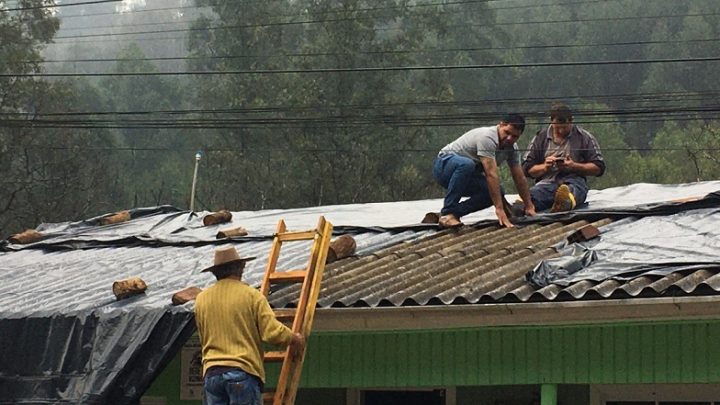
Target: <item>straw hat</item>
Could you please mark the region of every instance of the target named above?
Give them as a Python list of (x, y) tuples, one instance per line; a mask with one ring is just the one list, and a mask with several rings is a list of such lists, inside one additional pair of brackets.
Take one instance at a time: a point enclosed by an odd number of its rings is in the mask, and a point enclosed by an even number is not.
[(234, 246), (225, 247), (215, 249), (214, 262), (213, 266), (206, 268), (201, 271), (202, 272), (212, 271), (221, 266), (233, 263), (245, 262), (250, 261), (255, 259), (257, 257), (240, 257), (237, 251)]

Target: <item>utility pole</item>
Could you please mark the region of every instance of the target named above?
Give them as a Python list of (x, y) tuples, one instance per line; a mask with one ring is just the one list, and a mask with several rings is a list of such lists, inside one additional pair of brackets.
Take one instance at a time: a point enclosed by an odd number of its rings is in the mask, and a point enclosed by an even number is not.
[(194, 213), (195, 193), (196, 186), (199, 164), (200, 160), (202, 156), (201, 152), (199, 150), (195, 155), (195, 164), (193, 177), (192, 182), (191, 196), (190, 205), (190, 211)]

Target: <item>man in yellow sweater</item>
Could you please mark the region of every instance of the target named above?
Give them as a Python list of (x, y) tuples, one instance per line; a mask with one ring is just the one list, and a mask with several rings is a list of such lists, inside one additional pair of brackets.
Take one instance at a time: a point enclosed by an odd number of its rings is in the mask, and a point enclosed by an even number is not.
[(246, 262), (254, 259), (254, 257), (241, 258), (234, 247), (216, 248), (213, 266), (202, 270), (212, 272), (219, 281), (196, 296), (195, 317), (201, 343), (204, 381), (204, 405), (227, 405), (262, 404), (261, 390), (265, 380), (261, 342), (277, 345), (291, 345), (291, 349), (295, 352), (299, 351), (304, 344), (303, 336), (292, 331), (277, 320), (265, 297), (257, 290), (241, 281), (242, 273)]

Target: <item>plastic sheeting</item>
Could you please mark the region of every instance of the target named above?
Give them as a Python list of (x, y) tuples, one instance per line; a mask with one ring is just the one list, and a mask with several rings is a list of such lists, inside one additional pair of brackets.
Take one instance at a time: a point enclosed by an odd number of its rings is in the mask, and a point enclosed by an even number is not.
[[(570, 244), (561, 248), (562, 256), (542, 262), (528, 274), (527, 279), (537, 287), (544, 287), (551, 284), (566, 286), (577, 281), (586, 280), (600, 281), (609, 279), (628, 280), (641, 275), (666, 275), (676, 271), (720, 268), (720, 229), (716, 226), (720, 218), (720, 208), (706, 208), (677, 213), (672, 215), (625, 219), (603, 227), (600, 237), (586, 242)], [(713, 193), (707, 200), (716, 202), (718, 195)]]
[[(0, 404), (136, 404), (143, 392), (174, 356), (194, 328), (192, 302), (178, 307), (170, 306), (172, 293), (191, 285), (204, 288), (214, 282), (213, 275), (199, 271), (211, 264), (216, 243), (233, 243), (244, 255), (259, 256), (245, 271), (244, 280), (252, 285), (261, 279), (271, 242), (269, 238), (215, 241), (214, 237), (218, 227), (194, 229), (187, 224), (199, 222), (198, 216), (188, 219), (189, 213), (169, 207), (132, 210), (132, 220), (124, 223), (100, 226), (98, 217), (84, 221), (42, 225), (40, 229), (50, 236), (44, 241), (17, 249), (12, 245), (0, 255)], [(376, 232), (355, 234), (358, 254), (363, 255), (384, 247), (424, 236), (428, 231)], [(133, 276), (140, 277), (148, 283), (148, 289), (144, 294), (117, 301), (111, 291), (112, 281)], [(307, 262), (309, 243), (299, 242), (285, 246), (278, 265), (284, 269), (300, 267)], [(182, 232), (196, 232), (210, 241), (187, 244), (172, 236)], [(284, 216), (288, 225), (298, 230), (293, 216)], [(174, 243), (161, 243), (156, 238), (167, 238)]]
[[(315, 227), (319, 216), (323, 215), (335, 225), (335, 233), (396, 232), (407, 230), (437, 230), (437, 226), (419, 224), (425, 213), (441, 210), (442, 199), (338, 205), (279, 210), (243, 211), (233, 212), (232, 222), (204, 227), (201, 220), (208, 212), (193, 213), (168, 206), (145, 208), (130, 210), (132, 221), (99, 227), (100, 216), (82, 221), (40, 225), (37, 230), (49, 236), (45, 240), (27, 245), (6, 245), (3, 250), (38, 249), (84, 249), (100, 247), (128, 245), (199, 245), (224, 243), (228, 240), (216, 240), (217, 230), (241, 226), (249, 230), (249, 236), (232, 239), (236, 241), (268, 239), (273, 235), (278, 219), (285, 219), (290, 229), (309, 229)], [(675, 185), (640, 184), (590, 191), (587, 204), (583, 207), (570, 213), (556, 214), (543, 213), (533, 218), (519, 219), (518, 224), (538, 222), (566, 221), (583, 218), (632, 215), (633, 213), (653, 215), (678, 211), (674, 207), (683, 204), (669, 201), (694, 197), (702, 197), (720, 189), (720, 181)], [(485, 224), (497, 222), (493, 207), (469, 215), (462, 220), (467, 224)], [(507, 195), (508, 201), (514, 201), (515, 196)]]
[(164, 308), (106, 311), (98, 310), (36, 318), (6, 319), (0, 322), (0, 404), (134, 404), (195, 330), (193, 313), (180, 306), (171, 309)]

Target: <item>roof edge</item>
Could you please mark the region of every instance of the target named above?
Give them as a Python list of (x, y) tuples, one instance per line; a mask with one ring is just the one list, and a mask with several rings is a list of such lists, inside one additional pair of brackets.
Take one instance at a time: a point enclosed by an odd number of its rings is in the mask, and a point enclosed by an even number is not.
[(571, 302), (453, 305), (441, 306), (353, 308), (317, 308), (314, 329), (318, 332), (337, 332), (444, 329), (482, 327), (517, 326), (545, 326), (658, 321), (720, 319), (720, 296), (705, 296), (701, 297), (673, 297)]

